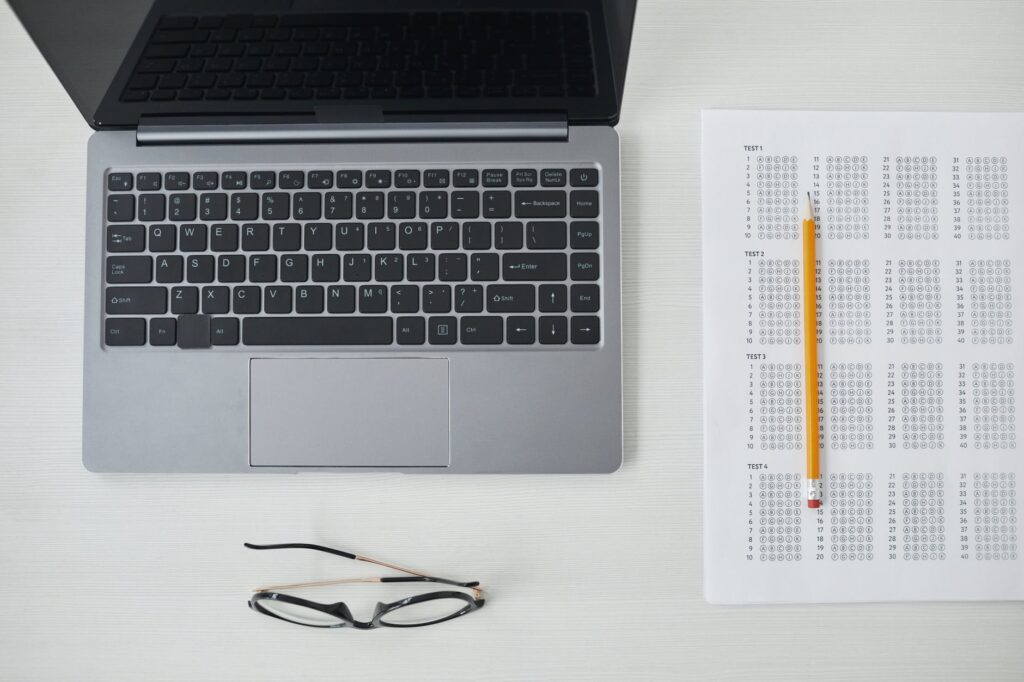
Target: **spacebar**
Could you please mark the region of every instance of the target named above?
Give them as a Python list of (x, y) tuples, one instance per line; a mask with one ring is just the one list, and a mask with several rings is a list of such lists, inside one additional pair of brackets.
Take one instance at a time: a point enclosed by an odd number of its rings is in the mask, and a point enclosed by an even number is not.
[(371, 345), (392, 344), (393, 325), (390, 317), (253, 317), (243, 319), (243, 344), (248, 345)]

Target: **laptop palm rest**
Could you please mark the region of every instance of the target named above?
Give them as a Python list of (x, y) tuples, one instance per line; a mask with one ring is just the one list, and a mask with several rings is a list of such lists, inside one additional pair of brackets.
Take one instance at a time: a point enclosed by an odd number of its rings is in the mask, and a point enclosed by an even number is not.
[(444, 467), (449, 465), (449, 380), (447, 359), (251, 359), (250, 364), (249, 406), (250, 466), (325, 467)]

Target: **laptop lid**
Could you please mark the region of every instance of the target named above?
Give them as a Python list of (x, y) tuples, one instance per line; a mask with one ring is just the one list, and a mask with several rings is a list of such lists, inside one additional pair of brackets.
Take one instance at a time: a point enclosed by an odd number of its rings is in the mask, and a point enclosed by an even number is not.
[(574, 124), (615, 124), (618, 120), (636, 0), (8, 0), (88, 123), (96, 129), (133, 128), (149, 120), (184, 122), (387, 122), (391, 120), (513, 120), (532, 117), (556, 117)]

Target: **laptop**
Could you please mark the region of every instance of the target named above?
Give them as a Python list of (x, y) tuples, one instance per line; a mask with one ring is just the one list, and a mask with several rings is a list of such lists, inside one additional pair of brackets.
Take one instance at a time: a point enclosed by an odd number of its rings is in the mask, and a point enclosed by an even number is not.
[(619, 144), (616, 131), (635, 3), (606, 0), (450, 1), (112, 1), (16, 0), (12, 6), (92, 128), (87, 173), (83, 428), (83, 465), (94, 472), (203, 472), (396, 471), (412, 473), (594, 473), (615, 471), (622, 461)]

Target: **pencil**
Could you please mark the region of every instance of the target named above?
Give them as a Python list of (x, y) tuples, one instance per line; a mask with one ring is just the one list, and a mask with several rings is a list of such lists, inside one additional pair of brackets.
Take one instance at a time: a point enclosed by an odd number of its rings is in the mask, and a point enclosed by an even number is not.
[(802, 262), (803, 318), (805, 407), (807, 506), (813, 509), (820, 508), (822, 500), (822, 487), (819, 468), (819, 422), (817, 372), (817, 321), (815, 301), (816, 283), (815, 225), (810, 193), (808, 192), (802, 213), (802, 239), (803, 257)]

